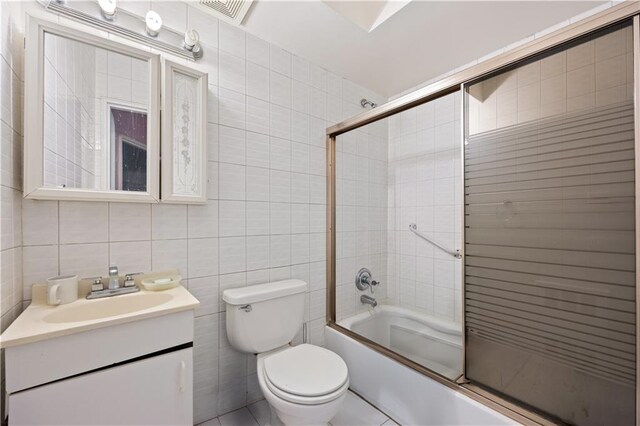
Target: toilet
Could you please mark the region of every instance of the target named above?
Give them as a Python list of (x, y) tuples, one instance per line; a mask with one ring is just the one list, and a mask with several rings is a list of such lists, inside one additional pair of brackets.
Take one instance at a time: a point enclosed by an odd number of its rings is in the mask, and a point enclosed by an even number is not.
[(336, 353), (312, 344), (289, 345), (300, 329), (304, 320), (305, 293), (308, 285), (302, 280), (286, 280), (226, 290), (222, 294), (226, 305), (226, 326), (228, 338), (232, 346), (239, 351), (257, 354), (257, 372), (260, 389), (271, 408), (271, 424), (300, 425), (326, 425), (337, 413), (344, 399), (349, 386), (348, 370), (346, 364)]

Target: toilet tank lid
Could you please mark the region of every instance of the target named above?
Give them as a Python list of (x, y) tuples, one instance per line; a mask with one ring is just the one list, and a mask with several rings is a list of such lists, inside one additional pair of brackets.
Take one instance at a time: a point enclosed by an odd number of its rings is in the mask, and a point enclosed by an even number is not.
[(254, 285), (240, 288), (228, 289), (223, 292), (223, 300), (230, 305), (242, 305), (249, 304), (286, 296), (305, 292), (307, 288), (307, 283), (301, 280), (293, 279)]

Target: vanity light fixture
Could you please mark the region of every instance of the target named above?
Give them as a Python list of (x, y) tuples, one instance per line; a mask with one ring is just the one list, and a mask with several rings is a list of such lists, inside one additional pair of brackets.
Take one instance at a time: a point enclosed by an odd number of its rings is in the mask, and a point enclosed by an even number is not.
[(160, 50), (194, 61), (203, 57), (203, 47), (199, 40), (199, 34), (194, 30), (188, 31), (187, 33), (163, 26), (162, 19), (157, 12), (149, 10), (145, 16), (140, 16), (117, 6), (119, 0), (98, 0), (82, 1), (60, 0), (47, 0), (38, 2), (48, 11), (71, 19), (90, 26)]
[(147, 12), (145, 17), (146, 29), (148, 35), (152, 37), (156, 37), (162, 27), (162, 20), (160, 16), (157, 12), (151, 10)]
[(200, 59), (203, 55), (203, 51), (201, 46), (199, 42), (199, 33), (194, 29), (185, 31), (184, 42), (184, 47), (193, 53), (195, 59)]
[(101, 9), (104, 18), (109, 21), (113, 21), (115, 17), (116, 11), (116, 0), (98, 0), (98, 3)]

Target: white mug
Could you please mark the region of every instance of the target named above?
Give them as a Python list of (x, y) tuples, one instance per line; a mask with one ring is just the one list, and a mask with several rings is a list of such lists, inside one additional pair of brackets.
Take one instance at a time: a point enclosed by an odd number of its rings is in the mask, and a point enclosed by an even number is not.
[(78, 279), (77, 275), (71, 275), (69, 276), (58, 276), (47, 279), (47, 283), (48, 305), (56, 305), (69, 303), (78, 299)]

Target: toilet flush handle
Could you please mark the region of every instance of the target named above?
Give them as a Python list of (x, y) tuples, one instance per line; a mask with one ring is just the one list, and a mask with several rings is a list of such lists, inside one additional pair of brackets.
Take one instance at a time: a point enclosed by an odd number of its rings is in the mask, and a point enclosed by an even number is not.
[(247, 304), (247, 305), (240, 306), (238, 309), (243, 311), (246, 312), (250, 312), (252, 311), (252, 307), (251, 304)]

